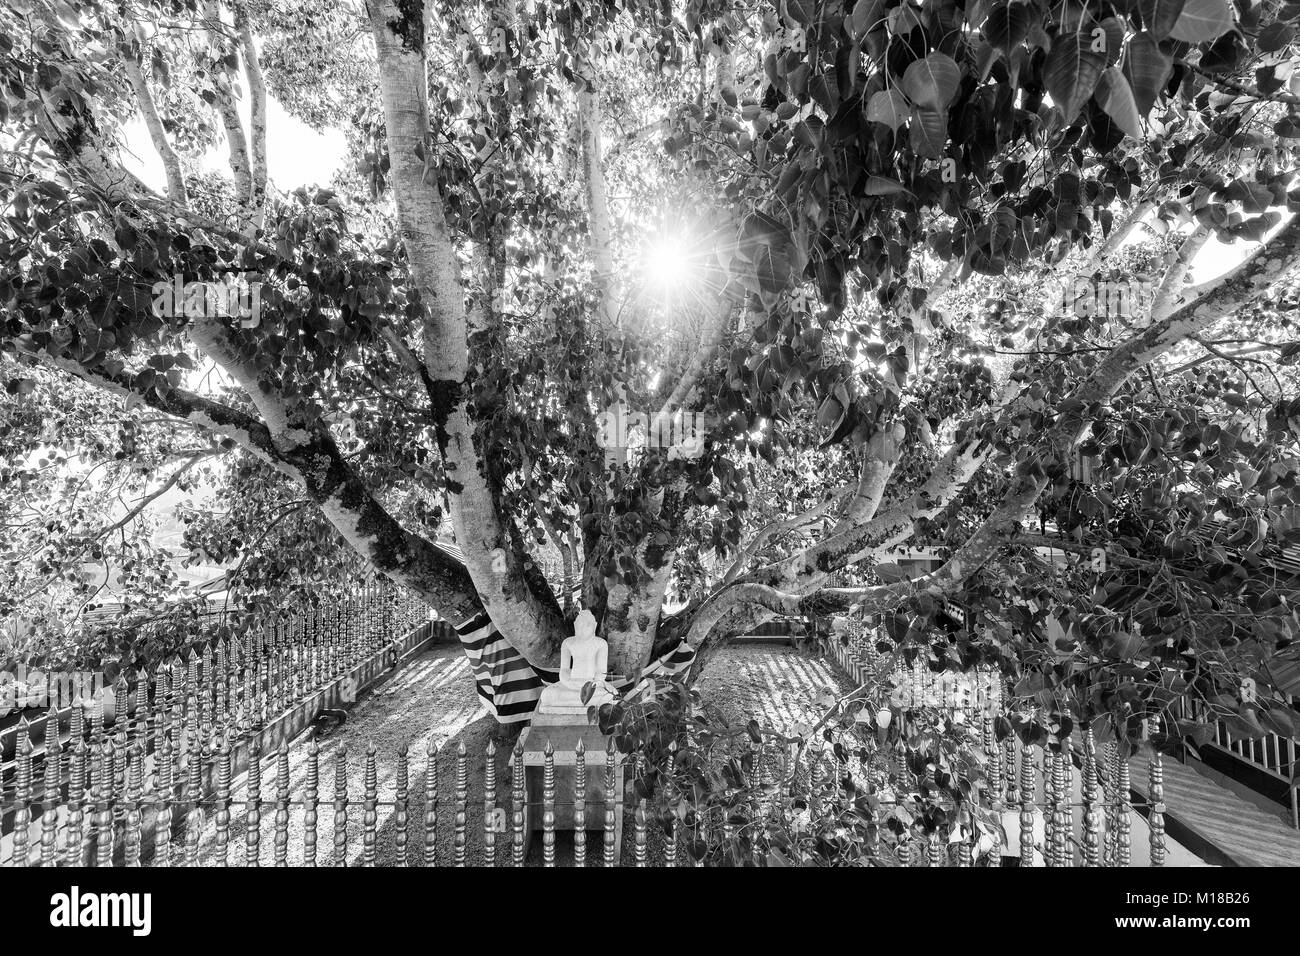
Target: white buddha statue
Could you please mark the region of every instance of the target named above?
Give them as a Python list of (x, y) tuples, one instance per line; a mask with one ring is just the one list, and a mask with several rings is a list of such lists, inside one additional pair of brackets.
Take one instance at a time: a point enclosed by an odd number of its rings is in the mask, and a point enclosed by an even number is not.
[[(613, 700), (617, 693), (616, 689), (605, 680), (607, 665), (608, 646), (605, 640), (596, 636), (596, 620), (589, 610), (582, 609), (576, 617), (574, 634), (564, 640), (561, 646), (559, 680), (544, 689), (536, 707), (536, 715), (582, 716), (585, 723), (588, 707), (598, 707)], [(590, 682), (595, 682), (594, 692), (586, 704), (582, 700), (583, 687)]]

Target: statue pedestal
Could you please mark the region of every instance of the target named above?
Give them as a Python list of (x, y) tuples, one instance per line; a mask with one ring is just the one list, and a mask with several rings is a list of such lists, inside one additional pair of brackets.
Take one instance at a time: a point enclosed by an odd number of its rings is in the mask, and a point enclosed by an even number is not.
[[(534, 712), (529, 724), (532, 728), (549, 727), (596, 727), (587, 721), (586, 708), (579, 710), (575, 708), (572, 712), (546, 713)], [(602, 742), (602, 759), (604, 745)], [(590, 758), (590, 751), (587, 756)]]
[[(590, 834), (599, 834), (604, 830), (606, 811), (606, 785), (605, 781), (607, 737), (581, 717), (569, 717), (570, 723), (534, 725), (524, 729), (519, 740), (522, 744), (529, 832), (542, 830), (543, 783), (546, 746), (551, 743), (555, 773), (555, 830), (573, 830), (574, 789), (577, 745), (581, 739), (585, 752), (586, 779), (584, 829)], [(619, 859), (623, 826), (624, 754), (616, 753), (614, 769), (615, 855)], [(603, 857), (603, 836), (588, 836), (588, 859)], [(512, 752), (510, 762), (512, 769), (515, 756)], [(565, 715), (539, 715), (557, 717)]]

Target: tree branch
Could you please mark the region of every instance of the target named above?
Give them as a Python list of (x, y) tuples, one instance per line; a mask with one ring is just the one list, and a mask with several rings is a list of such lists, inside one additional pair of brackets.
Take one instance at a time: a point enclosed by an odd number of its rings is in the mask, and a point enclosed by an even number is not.
[(152, 95), (145, 79), (141, 65), (141, 57), (145, 47), (142, 32), (137, 25), (133, 40), (122, 39), (119, 49), (127, 76), (135, 94), (137, 105), (143, 117), (152, 142), (162, 162), (168, 183), (168, 198), (182, 205), (187, 205), (189, 200), (179, 158), (168, 139)]
[(1263, 93), (1255, 88), (1212, 72), (1196, 64), (1189, 63), (1184, 60), (1178, 61), (1194, 73), (1229, 91), (1263, 101), (1269, 101), (1293, 105), (1300, 105), (1300, 96), (1280, 91), (1268, 94)]
[(319, 425), (308, 425), (293, 413), (281, 396), (259, 381), (256, 365), (240, 352), (220, 320), (201, 319), (190, 324), (190, 335), (196, 345), (231, 377), (256, 407), (267, 429), (273, 455), (283, 471), (304, 488), (329, 522), (354, 549), (392, 579), (422, 594), (449, 619), (459, 623), (477, 614), (483, 606), (464, 566), (421, 536), (408, 531), (387, 512), (339, 450), (331, 435)]
[[(771, 575), (766, 579), (737, 581), (710, 597), (691, 625), (687, 640), (695, 647), (702, 643), (718, 620), (739, 606), (755, 605), (780, 614), (792, 615), (841, 611), (855, 605), (868, 614), (891, 610), (921, 591), (938, 598), (956, 592), (1015, 533), (1026, 513), (1051, 481), (1051, 476), (1068, 467), (1071, 450), (1085, 435), (1095, 416), (1131, 376), (1169, 349), (1259, 297), (1300, 262), (1300, 217), (1293, 217), (1275, 236), (1235, 269), (1204, 286), (1203, 296), (1112, 349), (1065, 401), (1059, 403), (1056, 420), (1039, 443), (1039, 455), (1031, 467), (1016, 475), (998, 506), (941, 568), (917, 580), (866, 588), (824, 588), (806, 593), (769, 584), (798, 581), (798, 574)], [(819, 560), (813, 569), (827, 571), (827, 561)]]
[(1102, 263), (1110, 257), (1156, 206), (1153, 200), (1144, 200), (1137, 203), (1123, 220), (1113, 225), (1109, 234), (1102, 242), (1094, 243), (1079, 266), (1078, 273), (1087, 275), (1096, 266)]
[(247, 12), (241, 7), (236, 7), (236, 26), (239, 36), (239, 43), (250, 94), (250, 127), (251, 151), (250, 195), (252, 229), (261, 229), (264, 222), (268, 172), (266, 140), (267, 134), (267, 97), (265, 84)]
[[(1043, 535), (1022, 533), (1015, 536), (1013, 544), (1026, 547), (1055, 549), (1079, 555), (1091, 557), (1094, 551), (1098, 549), (1099, 545), (1078, 542), (1065, 538)], [(1162, 563), (1118, 554), (1108, 549), (1104, 549), (1107, 563), (1126, 568), (1155, 571), (1162, 567)]]
[(851, 489), (847, 486), (842, 486), (834, 491), (822, 502), (789, 519), (771, 522), (757, 532), (749, 542), (739, 549), (736, 559), (723, 578), (723, 583), (729, 583), (737, 578), (745, 568), (751, 556), (759, 551), (767, 541), (807, 526), (840, 505)]
[(1185, 284), (1187, 274), (1191, 261), (1200, 251), (1211, 237), (1212, 231), (1208, 226), (1198, 225), (1184, 240), (1168, 261), (1164, 278), (1150, 308), (1150, 317), (1157, 320), (1167, 315), (1172, 308), (1179, 293)]
[(588, 208), (590, 246), (594, 267), (594, 278), (600, 294), (599, 311), (607, 327), (616, 324), (612, 310), (613, 296), (613, 233), (603, 165), (600, 129), (601, 111), (588, 64), (585, 76), (580, 77), (577, 95), (579, 134), (581, 142), (584, 185)]
[(246, 136), (234, 99), (234, 91), (237, 81), (237, 73), (227, 54), (219, 0), (204, 0), (205, 25), (209, 36), (209, 56), (216, 75), (214, 104), (226, 135), (229, 151), (229, 164), (233, 175), (237, 204), (237, 218), (240, 230), (252, 232), (252, 207), (253, 181)]
[(95, 533), (92, 537), (96, 539), (109, 534), (123, 527), (145, 510), (152, 503), (172, 488), (187, 471), (203, 459), (221, 453), (221, 448), (208, 448), (189, 453), (181, 466), (174, 470), (164, 483), (153, 492), (142, 496), (124, 517)]

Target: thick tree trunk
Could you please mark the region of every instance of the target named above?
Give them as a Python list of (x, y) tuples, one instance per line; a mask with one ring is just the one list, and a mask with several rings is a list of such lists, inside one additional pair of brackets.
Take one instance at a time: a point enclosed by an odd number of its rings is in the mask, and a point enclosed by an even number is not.
[(520, 555), (506, 534), (496, 497), (474, 443), (474, 427), (468, 411), (468, 318), (459, 269), (436, 180), (436, 161), (428, 138), (427, 85), (423, 52), (425, 14), (421, 3), (399, 5), (390, 0), (371, 0), (368, 5), (378, 60), (396, 207), (414, 285), (419, 289), (427, 314), (423, 332), (424, 357), (436, 434), (443, 459), (451, 521), (469, 573), (494, 625), (532, 663), (549, 664), (555, 660), (564, 625), (557, 604), (540, 599), (527, 585)]
[(650, 662), (661, 617), (663, 603), (672, 572), (672, 555), (667, 555), (663, 563), (652, 571), (650, 580), (637, 588), (628, 588), (620, 583), (609, 590), (609, 601), (603, 623), (603, 635), (609, 644), (609, 665), (611, 672), (623, 675), (635, 675)]

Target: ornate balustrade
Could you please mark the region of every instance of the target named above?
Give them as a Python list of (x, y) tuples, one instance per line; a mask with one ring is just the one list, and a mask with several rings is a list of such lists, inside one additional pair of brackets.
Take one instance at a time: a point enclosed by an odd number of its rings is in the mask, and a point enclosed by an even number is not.
[[(497, 787), (495, 745), (489, 742), (482, 757), (488, 768), (479, 798), (469, 794), (470, 757), (463, 742), (450, 751), (398, 749), (382, 758), (373, 744), (359, 754), (361, 787), (350, 781), (348, 751), (334, 752), (332, 788), (326, 781), (320, 745), (312, 738), (264, 749), (258, 736), (250, 739), (247, 771), (236, 781), (231, 737), (220, 733), (207, 752), (216, 769), (212, 790), (204, 791), (195, 763), (176, 763), (169, 729), (162, 728), (160, 758), (149, 773), (140, 742), (129, 739), (124, 749), (113, 735), (80, 740), (35, 772), (31, 738), (20, 738), (15, 791), (7, 806), (16, 826), (0, 847), (0, 865), (170, 865), (514, 865), (692, 866), (771, 864), (767, 834), (775, 827), (790, 833), (810, 832), (843, 799), (847, 764), (832, 751), (818, 745), (804, 755), (796, 773), (793, 747), (754, 742), (745, 784), (760, 796), (727, 808), (699, 812), (682, 793), (663, 793), (674, 812), (660, 815), (646, 800), (615, 793), (615, 753), (578, 753), (571, 792), (560, 792), (549, 751), (538, 801), (530, 801), (522, 776), (522, 746), (516, 748), (507, 789)], [(1132, 812), (1127, 763), (1083, 737), (1081, 801), (1073, 797), (1074, 766), (1068, 752), (991, 741), (991, 717), (976, 724), (993, 765), (968, 804), (945, 804), (946, 818), (960, 823), (931, 828), (919, 814), (907, 813), (902, 827), (881, 826), (866, 858), (879, 865), (956, 866), (997, 865), (1007, 855), (1029, 866), (1129, 866), (1133, 863)], [(1158, 759), (1152, 763), (1149, 847), (1151, 865), (1163, 864), (1165, 849)], [(897, 808), (916, 810), (911, 797), (878, 791), (868, 812), (884, 825)], [(559, 806), (571, 807), (579, 829), (560, 854), (555, 821)], [(617, 814), (625, 810), (632, 839), (627, 853), (616, 854)], [(302, 786), (290, 789), (290, 752), (300, 754)], [(439, 765), (450, 761), (452, 788), (439, 788)], [(587, 775), (603, 781), (602, 798), (592, 799)], [(992, 829), (973, 825), (975, 816), (998, 822)], [(632, 754), (632, 787), (643, 763)], [(381, 762), (385, 797), (380, 799)]]
[[(847, 804), (859, 820), (864, 852), (855, 859), (879, 865), (980, 867), (1014, 859), (1027, 866), (1131, 866), (1135, 861), (1133, 810), (1147, 814), (1144, 860), (1159, 866), (1166, 860), (1160, 757), (1150, 763), (1150, 803), (1139, 806), (1129, 788), (1130, 767), (1111, 744), (1099, 749), (1089, 733), (1049, 749), (995, 738), (994, 723), (1003, 696), (988, 674), (964, 686), (937, 687), (921, 669), (892, 675), (914, 706), (947, 708), (986, 763), (967, 800), (923, 802), (916, 799), (922, 784), (889, 749), (863, 761), (813, 734), (803, 749), (773, 731), (744, 746), (743, 779), (728, 784), (746, 797), (696, 805), (661, 767), (651, 801), (638, 797), (646, 789), (617, 792), (614, 753), (581, 753), (562, 787), (549, 751), (537, 789), (525, 786), (520, 751), (502, 780), (494, 743), (472, 756), (462, 742), (451, 749), (367, 746), (351, 755), (301, 732), (349, 674), (360, 684), (393, 660), (382, 648), (426, 613), (389, 595), (389, 610), (345, 615), (338, 626), (289, 644), (213, 648), (119, 693), (110, 723), (99, 706), (88, 721), (73, 711), (69, 731), (44, 745), (44, 731), (25, 722), (16, 729), (11, 774), (0, 803), (10, 831), (0, 843), (0, 865), (168, 866), (173, 865), (555, 865), (712, 866), (796, 862), (800, 851), (783, 851), (769, 837), (778, 831), (798, 842), (835, 829)], [(841, 653), (862, 678), (894, 662), (861, 640)], [(643, 754), (626, 754), (628, 788), (647, 772)], [(579, 831), (558, 841), (556, 819), (573, 818)], [(408, 633), (402, 646), (414, 653), (427, 626)], [(622, 853), (616, 835), (623, 820), (631, 837)], [(482, 759), (486, 772), (470, 786), (470, 767)], [(876, 775), (881, 763), (889, 764), (888, 785)], [(361, 622), (388, 621), (376, 634)], [(873, 732), (868, 724), (844, 733)]]
[(56, 840), (86, 860), (113, 856), (112, 843), (99, 839), (104, 825), (119, 834), (118, 855), (140, 857), (140, 839), (125, 837), (129, 829), (183, 831), (195, 822), (189, 813), (230, 785), (231, 776), (255, 765), (252, 755), (295, 737), (323, 711), (347, 703), (399, 659), (427, 643), (432, 633), (426, 605), (389, 584), (370, 583), (341, 599), (288, 616), (274, 627), (238, 638), (210, 638), (150, 673), (142, 671), (122, 676), (109, 689), (61, 708), (57, 699), (34, 721), (24, 716), (0, 738), (7, 759), (0, 769), (0, 831), (11, 862), (23, 859), (23, 847), (40, 838), (42, 858), (49, 858), (48, 841)]

